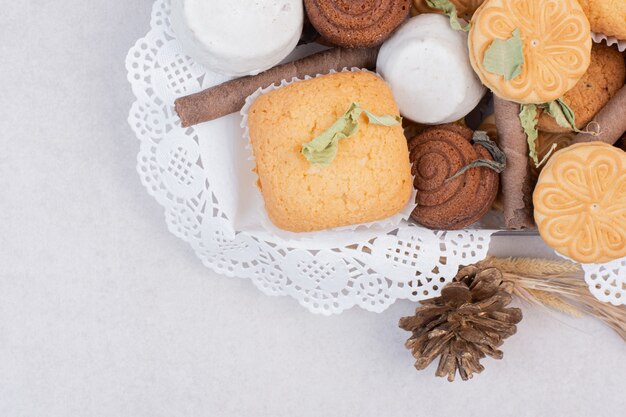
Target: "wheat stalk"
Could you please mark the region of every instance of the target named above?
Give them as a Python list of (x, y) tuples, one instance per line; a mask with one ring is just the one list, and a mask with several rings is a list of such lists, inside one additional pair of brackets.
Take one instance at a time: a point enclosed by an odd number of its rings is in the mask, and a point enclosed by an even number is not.
[(614, 330), (626, 341), (626, 306), (617, 306), (599, 301), (589, 291), (587, 285), (584, 281), (583, 272), (579, 265), (568, 261), (525, 258), (500, 258), (490, 257), (476, 265), (481, 268), (495, 267), (503, 273), (504, 278), (515, 284), (514, 294), (525, 301), (541, 305), (572, 316), (577, 317), (587, 314), (600, 319)]

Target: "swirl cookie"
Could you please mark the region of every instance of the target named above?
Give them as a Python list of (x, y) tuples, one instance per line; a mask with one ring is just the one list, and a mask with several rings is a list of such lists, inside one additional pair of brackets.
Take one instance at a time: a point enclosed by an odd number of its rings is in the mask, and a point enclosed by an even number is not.
[[(586, 73), (577, 84), (562, 97), (563, 101), (571, 108), (576, 117), (577, 128), (583, 130), (594, 117), (608, 102), (624, 84), (626, 79), (626, 66), (623, 55), (615, 49), (604, 44), (594, 44), (592, 48), (590, 65)], [(558, 125), (552, 117), (542, 112), (538, 120), (538, 129), (547, 132), (568, 132), (572, 130)]]
[(376, 46), (381, 43), (390, 36), (393, 31), (406, 19), (410, 11), (410, 0), (380, 0), (376, 1), (366, 0), (305, 0), (304, 4), (311, 23), (326, 41), (336, 45), (351, 48)]
[(416, 207), (410, 216), (417, 222), (432, 229), (448, 230), (459, 229), (469, 226), (484, 216), (490, 208), (497, 194), (499, 183), (499, 174), (487, 168), (472, 168), (453, 180), (446, 181), (465, 166), (477, 159), (492, 159), (491, 155), (483, 146), (471, 143), (472, 131), (460, 125), (449, 124), (429, 128), (409, 141), (410, 157), (414, 179), (414, 186), (417, 190)]
[(603, 263), (626, 256), (626, 153), (617, 148), (602, 142), (593, 142), (573, 145), (554, 154), (542, 171), (533, 195), (534, 215), (540, 233), (545, 242), (561, 254), (581, 263)]
[[(501, 98), (518, 103), (542, 103), (551, 101), (561, 97), (577, 83), (585, 73), (590, 63), (591, 38), (589, 22), (577, 0), (487, 0), (473, 15), (469, 39), (470, 60), (474, 69), (484, 84)], [(507, 80), (505, 76), (487, 69), (485, 63), (485, 56), (489, 48), (497, 41), (511, 40), (518, 29), (521, 41), (523, 60), (519, 73), (513, 72), (514, 76)], [(510, 65), (510, 62), (500, 62), (501, 65)]]
[[(485, 0), (451, 0), (451, 3), (454, 4), (457, 10), (457, 16), (469, 22), (473, 14)], [(434, 9), (428, 6), (426, 0), (413, 0), (413, 10), (414, 14), (433, 13), (441, 13), (436, 9)]]

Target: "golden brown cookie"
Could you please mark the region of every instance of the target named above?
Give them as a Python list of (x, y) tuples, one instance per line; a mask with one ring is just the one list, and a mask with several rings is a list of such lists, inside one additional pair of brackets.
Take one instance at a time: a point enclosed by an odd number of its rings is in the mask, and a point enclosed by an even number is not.
[(409, 142), (410, 156), (414, 178), (414, 186), (417, 190), (416, 207), (410, 215), (415, 221), (429, 228), (443, 230), (463, 229), (481, 219), (489, 210), (496, 196), (499, 183), (499, 174), (487, 168), (472, 168), (453, 180), (447, 180), (461, 169), (477, 159), (493, 159), (489, 152), (481, 145), (471, 143), (472, 130), (456, 124), (449, 124), (429, 128), (415, 137)]
[(581, 263), (603, 263), (626, 256), (626, 152), (602, 142), (591, 142), (572, 145), (554, 154), (541, 173), (533, 195), (534, 215), (540, 233), (545, 242), (561, 254)]
[[(577, 83), (587, 70), (590, 60), (591, 40), (589, 23), (577, 0), (487, 0), (474, 14), (468, 40), (472, 65), (482, 81), (489, 88), (500, 98), (519, 103), (545, 103), (561, 97)], [(520, 33), (524, 60), (520, 74), (507, 81), (502, 75), (488, 71), (484, 65), (485, 54), (495, 40), (510, 40), (517, 29)]]
[(302, 154), (302, 146), (324, 132), (342, 116), (354, 101), (363, 108), (377, 115), (400, 115), (389, 86), (377, 75), (365, 72), (341, 72), (294, 83), (259, 96), (251, 106), (248, 116), (249, 131), (265, 206), (270, 220), (279, 228), (295, 232), (305, 232), (380, 220), (396, 214), (406, 207), (412, 191), (409, 157), (407, 143), (400, 125), (385, 126), (369, 123), (365, 115), (360, 115), (358, 131), (339, 142), (336, 156), (329, 166), (322, 168), (311, 164)]
[[(454, 4), (457, 10), (457, 16), (469, 22), (473, 14), (478, 8), (485, 0), (451, 0), (451, 3)], [(426, 0), (413, 0), (413, 14), (432, 13), (441, 13), (439, 10), (429, 7)]]
[[(573, 111), (576, 117), (577, 128), (583, 130), (592, 119), (624, 84), (626, 80), (626, 66), (623, 55), (617, 50), (604, 44), (594, 44), (592, 49), (590, 66), (585, 74), (577, 84), (563, 96), (563, 100)], [(538, 125), (538, 129), (547, 132), (568, 132), (572, 130), (558, 125), (554, 119), (540, 110)]]
[(305, 0), (304, 2), (309, 20), (325, 40), (335, 45), (352, 48), (377, 46), (391, 35), (391, 33), (409, 16), (411, 0)]
[(592, 31), (615, 37), (619, 39), (626, 40), (626, 1), (622, 0), (578, 0), (589, 19)]

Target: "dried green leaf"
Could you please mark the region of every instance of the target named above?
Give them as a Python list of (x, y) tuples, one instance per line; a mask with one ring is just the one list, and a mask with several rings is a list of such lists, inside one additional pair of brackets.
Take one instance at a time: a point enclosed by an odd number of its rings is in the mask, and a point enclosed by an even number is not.
[(519, 116), (522, 127), (527, 136), (529, 151), (529, 156), (537, 166), (539, 164), (537, 151), (536, 150), (536, 141), (538, 137), (537, 122), (537, 106), (534, 104), (522, 104)]
[(579, 132), (576, 126), (575, 115), (572, 109), (560, 98), (555, 101), (559, 104), (559, 105), (566, 119), (569, 124), (575, 131)]
[(469, 32), (470, 28), (470, 24), (463, 26), (459, 20), (457, 10), (455, 5), (449, 0), (426, 0), (427, 5), (430, 7), (441, 11), (449, 17), (450, 21), (450, 25), (453, 29), (461, 31)]
[(499, 173), (505, 169), (507, 160), (506, 158), (506, 154), (498, 147), (496, 143), (489, 138), (487, 132), (478, 130), (473, 133), (473, 142), (481, 145), (487, 149), (490, 153), (495, 161), (502, 166), (501, 170), (497, 172)]
[(402, 118), (399, 116), (395, 116), (387, 115), (379, 116), (375, 115), (367, 110), (363, 110), (363, 112), (366, 116), (368, 118), (368, 122), (373, 125), (392, 126), (398, 125), (402, 123)]
[(478, 159), (463, 167), (452, 176), (445, 181), (447, 182), (452, 180), (463, 174), (470, 169), (478, 167), (485, 167), (491, 169), (496, 172), (499, 173), (503, 172), (506, 167), (506, 155), (498, 148), (497, 144), (490, 139), (486, 132), (482, 131), (475, 131), (473, 137), (473, 142), (481, 145), (487, 149), (495, 160)]
[[(559, 126), (570, 129), (575, 130), (576, 128), (575, 124), (570, 123), (570, 121), (566, 115), (564, 109), (561, 105), (559, 99), (544, 104), (540, 106), (544, 111), (554, 119)], [(570, 109), (570, 113), (573, 117), (573, 114)]]
[(353, 102), (345, 113), (329, 128), (313, 139), (302, 146), (302, 154), (310, 163), (325, 167), (331, 164), (337, 154), (339, 141), (355, 134), (358, 131), (360, 115), (364, 112), (368, 119), (369, 123), (377, 125), (392, 126), (401, 123), (401, 119), (389, 115), (381, 116), (375, 115), (368, 111), (361, 109), (359, 104)]
[(469, 170), (473, 168), (483, 167), (491, 169), (496, 172), (500, 173), (503, 170), (502, 165), (494, 161), (483, 159), (478, 159), (466, 165), (460, 169), (452, 176), (445, 180), (445, 182), (449, 182), (462, 175)]
[(543, 110), (554, 119), (559, 126), (569, 129), (577, 133), (584, 133), (592, 135), (596, 135), (597, 133), (589, 131), (583, 131), (577, 128), (575, 114), (573, 110), (560, 98), (559, 99), (540, 105)]
[(484, 68), (488, 71), (495, 74), (501, 75), (508, 81), (513, 79), (521, 74), (521, 68), (524, 63), (523, 48), (519, 30), (517, 27), (513, 32), (511, 38), (505, 40), (499, 39), (495, 39), (485, 52), (483, 63)]

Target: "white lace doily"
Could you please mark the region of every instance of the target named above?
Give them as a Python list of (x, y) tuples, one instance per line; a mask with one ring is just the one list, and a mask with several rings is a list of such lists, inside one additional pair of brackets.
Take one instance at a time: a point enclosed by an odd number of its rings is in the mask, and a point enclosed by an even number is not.
[[(173, 108), (174, 99), (226, 81), (226, 77), (206, 71), (183, 53), (168, 23), (170, 0), (156, 0), (152, 11), (151, 30), (130, 49), (126, 61), (128, 77), (137, 100), (130, 111), (129, 122), (141, 143), (137, 169), (148, 192), (164, 207), (167, 224), (171, 232), (191, 245), (204, 264), (218, 273), (233, 277), (249, 278), (260, 290), (269, 295), (290, 295), (312, 312), (326, 314), (338, 313), (355, 305), (380, 313), (397, 299), (419, 300), (436, 296), (443, 285), (454, 276), (459, 266), (485, 259), (493, 230), (437, 232), (406, 223), (383, 230), (346, 231), (324, 240), (288, 241), (256, 229), (236, 228), (236, 212), (243, 209), (237, 188), (252, 178), (238, 170), (241, 161), (246, 159), (239, 114), (235, 114), (191, 128), (183, 129)], [(588, 266), (586, 279), (595, 295), (602, 300), (620, 304), (626, 299), (626, 260), (605, 266)]]

